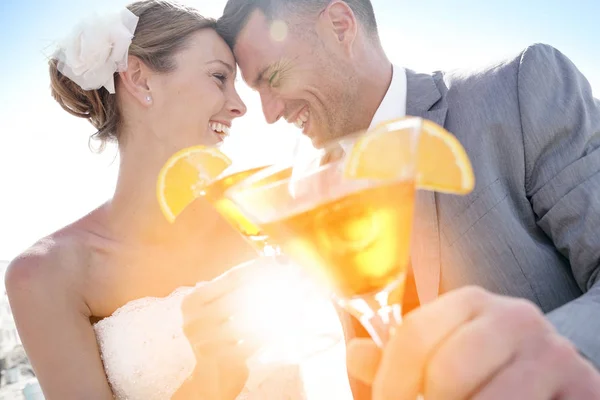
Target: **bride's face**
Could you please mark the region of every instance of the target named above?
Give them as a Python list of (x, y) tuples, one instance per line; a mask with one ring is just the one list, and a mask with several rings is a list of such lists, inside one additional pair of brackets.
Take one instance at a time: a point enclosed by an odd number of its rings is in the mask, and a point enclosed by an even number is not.
[(196, 33), (189, 38), (185, 48), (176, 53), (174, 60), (176, 67), (172, 72), (155, 77), (152, 88), (154, 109), (163, 128), (172, 139), (171, 143), (180, 147), (199, 144), (212, 145), (219, 143), (229, 131), (233, 120), (245, 114), (246, 108), (234, 86), (236, 70), (235, 60), (229, 48), (220, 36), (213, 29), (205, 29)]

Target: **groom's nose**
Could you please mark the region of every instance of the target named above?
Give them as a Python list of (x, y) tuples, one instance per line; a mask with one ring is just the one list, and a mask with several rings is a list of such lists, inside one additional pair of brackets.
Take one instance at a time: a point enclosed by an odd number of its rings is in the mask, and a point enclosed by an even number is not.
[(260, 95), (263, 111), (263, 113), (266, 119), (267, 123), (272, 124), (278, 121), (282, 117), (284, 112), (285, 106), (282, 100), (277, 97), (265, 92), (261, 92)]

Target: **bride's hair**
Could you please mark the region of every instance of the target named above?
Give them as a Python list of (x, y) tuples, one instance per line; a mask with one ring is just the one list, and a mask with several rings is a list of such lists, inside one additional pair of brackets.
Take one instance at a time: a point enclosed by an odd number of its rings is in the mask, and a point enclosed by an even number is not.
[[(201, 29), (210, 28), (215, 29), (215, 21), (199, 14), (195, 9), (164, 0), (146, 0), (132, 3), (126, 7), (139, 18), (133, 39), (129, 48), (129, 55), (137, 57), (149, 67), (158, 72), (170, 72), (176, 67), (173, 56), (183, 47), (190, 36)], [(103, 87), (93, 90), (84, 90), (77, 84), (65, 76), (57, 69), (58, 59), (52, 58), (49, 62), (49, 66), (51, 82), (51, 94), (63, 109), (75, 116), (87, 119), (98, 130), (91, 138), (100, 140), (101, 148), (108, 141), (118, 141), (122, 119), (116, 96)], [(115, 74), (115, 83), (118, 79), (118, 74)]]

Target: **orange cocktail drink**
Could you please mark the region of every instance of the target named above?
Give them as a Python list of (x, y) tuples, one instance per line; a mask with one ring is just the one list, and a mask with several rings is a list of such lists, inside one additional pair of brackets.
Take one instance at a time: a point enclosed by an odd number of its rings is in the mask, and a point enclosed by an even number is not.
[(237, 230), (251, 242), (254, 246), (262, 251), (268, 245), (267, 241), (267, 237), (262, 231), (262, 229), (248, 219), (230, 199), (223, 195), (228, 189), (260, 171), (266, 167), (258, 167), (241, 171), (222, 177), (207, 185), (204, 191), (204, 195), (213, 205), (222, 216)]
[(289, 215), (261, 225), (265, 232), (278, 240), (284, 253), (301, 264), (316, 270), (330, 282), (334, 282), (334, 287), (337, 294), (347, 298), (376, 292), (393, 284), (405, 275), (409, 261), (409, 248), (414, 206), (415, 186), (411, 180), (366, 188), (337, 199), (329, 200), (310, 209)]
[[(242, 211), (270, 237), (278, 243), (283, 253), (327, 283), (339, 304), (359, 319), (377, 343), (383, 346), (389, 335), (391, 326), (400, 322), (401, 316), (400, 302), (410, 258), (410, 243), (415, 203), (416, 189), (441, 189), (446, 192), (460, 194), (468, 193), (474, 185), (473, 173), (464, 149), (451, 134), (433, 123), (417, 118), (408, 118), (382, 124), (372, 131), (344, 137), (325, 146), (315, 162), (293, 167), (291, 176), (279, 179), (272, 179), (266, 184), (257, 184), (252, 177), (230, 189), (226, 194)], [(262, 175), (279, 175), (279, 168), (273, 167), (261, 171)]]

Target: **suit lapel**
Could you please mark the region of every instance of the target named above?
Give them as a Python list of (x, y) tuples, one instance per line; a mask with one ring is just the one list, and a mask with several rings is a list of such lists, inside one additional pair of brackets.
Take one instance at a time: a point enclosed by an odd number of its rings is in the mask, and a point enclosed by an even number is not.
[[(439, 290), (441, 262), (440, 251), (440, 239), (435, 192), (427, 191), (418, 191), (416, 196), (415, 213), (411, 249), (411, 259), (414, 276), (420, 303), (424, 304), (436, 298)], [(418, 116), (432, 121), (442, 126), (445, 122), (447, 110), (446, 102), (436, 84), (434, 75), (418, 74), (407, 69), (407, 101), (406, 112), (407, 116)]]

